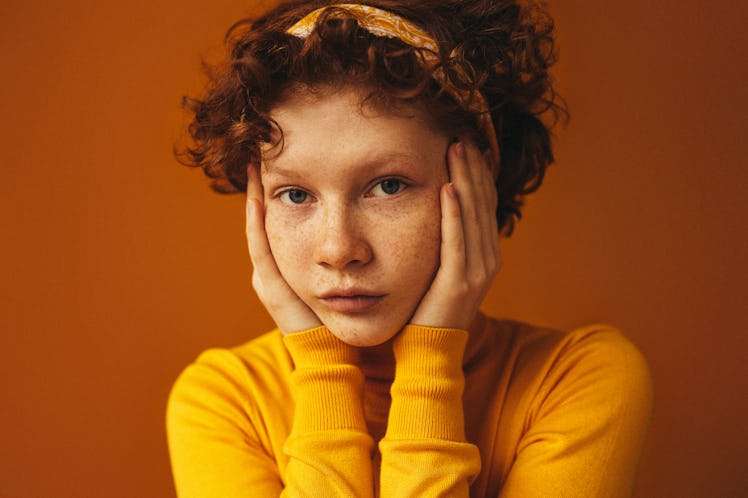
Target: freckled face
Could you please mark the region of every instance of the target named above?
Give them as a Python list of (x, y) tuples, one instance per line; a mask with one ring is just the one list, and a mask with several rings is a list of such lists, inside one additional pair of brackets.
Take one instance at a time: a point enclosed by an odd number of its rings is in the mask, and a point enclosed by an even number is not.
[(261, 170), (266, 209), (266, 229), (271, 249), (281, 273), (293, 290), (337, 337), (353, 346), (371, 346), (381, 344), (396, 335), (409, 320), (431, 283), (439, 264), (440, 230), (439, 189), (447, 180), (445, 156), (449, 141), (448, 136), (431, 125), (423, 112), (413, 108), (403, 117), (359, 107), (364, 93), (353, 89), (335, 89), (329, 92), (296, 95), (274, 109), (271, 115), (284, 131), (284, 148), (281, 154), (268, 153)]

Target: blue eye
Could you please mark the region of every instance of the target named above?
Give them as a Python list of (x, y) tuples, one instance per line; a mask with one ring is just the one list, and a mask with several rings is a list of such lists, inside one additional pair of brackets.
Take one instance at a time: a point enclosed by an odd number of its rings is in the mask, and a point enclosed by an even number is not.
[(305, 191), (298, 189), (290, 189), (281, 193), (279, 197), (280, 197), (281, 201), (287, 204), (302, 204), (308, 199), (308, 195)]
[(401, 180), (395, 179), (385, 179), (377, 184), (372, 190), (372, 194), (376, 196), (383, 195), (388, 196), (396, 194), (403, 190), (407, 186)]

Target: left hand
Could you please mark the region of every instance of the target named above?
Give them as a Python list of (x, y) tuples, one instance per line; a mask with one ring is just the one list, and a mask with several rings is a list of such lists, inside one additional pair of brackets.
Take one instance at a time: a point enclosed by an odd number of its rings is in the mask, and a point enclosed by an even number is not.
[(451, 181), (443, 186), (440, 193), (441, 211), (441, 233), (440, 266), (431, 286), (422, 299), (413, 316), (411, 323), (424, 326), (468, 329), (495, 276), (501, 268), (501, 257), (498, 244), (498, 233), (496, 216), (497, 194), (487, 160), (473, 144), (468, 142), (457, 142), (448, 148), (448, 165)]

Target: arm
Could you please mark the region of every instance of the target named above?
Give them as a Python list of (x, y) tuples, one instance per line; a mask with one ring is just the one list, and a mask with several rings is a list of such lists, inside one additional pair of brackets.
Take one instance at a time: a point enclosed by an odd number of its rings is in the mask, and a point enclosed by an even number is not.
[(285, 336), (284, 342), (296, 364), (292, 377), (292, 386), (296, 403), (293, 427), (283, 451), (289, 458), (285, 478), (286, 488), (282, 496), (369, 497), (373, 495), (371, 456), (373, 441), (367, 430), (363, 412), (363, 374), (354, 364), (357, 350), (334, 337), (325, 326)]
[(498, 231), (494, 214), (497, 200), (492, 176), (475, 145), (459, 143), (451, 146), (448, 152), (448, 165), (452, 183), (444, 186), (441, 191), (442, 237), (439, 269), (430, 288), (415, 311), (412, 321), (395, 340), (393, 347), (396, 363), (395, 379), (391, 389), (392, 400), (386, 435), (380, 443), (382, 457), (381, 482), (382, 497), (434, 496), (468, 497), (470, 484), (480, 471), (481, 465), (478, 448), (465, 439), (462, 400), (464, 384), (462, 363), (468, 328), (500, 265), (501, 260), (498, 245)]
[(467, 442), (465, 437), (462, 398), (464, 380), (461, 365), (467, 335), (466, 331), (454, 329), (437, 329), (409, 325), (395, 341), (396, 377), (391, 389), (392, 399), (386, 435), (379, 444), (382, 456), (381, 487), (383, 497), (441, 496), (456, 497), (469, 496), (469, 484), (480, 471), (480, 456), (476, 446)]
[(178, 497), (246, 498), (256, 496), (327, 496), (332, 497), (371, 496), (371, 437), (367, 434), (361, 406), (362, 373), (352, 364), (356, 351), (341, 343), (322, 326), (286, 337), (284, 341), (297, 365), (290, 382), (295, 404), (293, 428), (283, 450), (288, 460), (282, 476), (264, 429), (259, 424), (273, 424), (279, 421), (264, 420), (253, 396), (263, 397), (261, 381), (250, 377), (242, 361), (229, 351), (213, 350), (205, 353), (180, 376), (171, 393), (167, 413), (167, 431), (173, 471)]

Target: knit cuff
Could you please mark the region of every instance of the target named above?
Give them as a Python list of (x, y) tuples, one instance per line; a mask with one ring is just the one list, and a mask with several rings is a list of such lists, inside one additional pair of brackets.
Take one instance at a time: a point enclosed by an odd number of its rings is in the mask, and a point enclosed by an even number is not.
[(396, 374), (391, 390), (392, 398), (387, 435), (388, 439), (433, 438), (465, 442), (462, 397), (464, 386), (462, 362), (468, 334), (465, 330), (426, 327), (407, 325), (395, 341), (393, 347), (396, 363)]
[(416, 325), (407, 325), (394, 341), (393, 350), (396, 362), (397, 374), (411, 376), (416, 375), (427, 376), (431, 375), (453, 377), (462, 376), (462, 363), (466, 344), (469, 336), (468, 332), (460, 329), (428, 327)]
[(317, 366), (337, 364), (355, 364), (358, 358), (358, 350), (337, 338), (324, 326), (319, 326), (308, 330), (290, 334), (283, 337), (283, 342), (292, 358), (297, 369)]
[(366, 424), (362, 407), (363, 387), (363, 375), (355, 363), (359, 353), (356, 349), (344, 343), (337, 338), (325, 326), (287, 335), (282, 339), (295, 364), (295, 369), (292, 374), (292, 388), (296, 404), (292, 432), (295, 436), (318, 431), (349, 429), (366, 432)]

